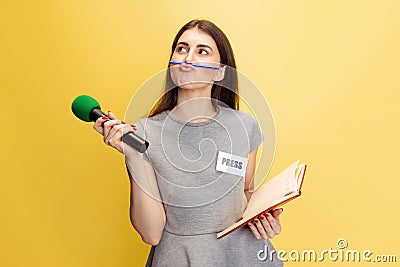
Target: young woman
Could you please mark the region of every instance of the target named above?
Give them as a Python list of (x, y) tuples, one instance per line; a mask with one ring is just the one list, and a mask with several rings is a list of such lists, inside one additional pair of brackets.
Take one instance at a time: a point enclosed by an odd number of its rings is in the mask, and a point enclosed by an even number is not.
[[(279, 219), (282, 209), (278, 209), (260, 216), (246, 227), (242, 227), (219, 240), (215, 234), (239, 220), (250, 198), (256, 161), (257, 148), (264, 139), (257, 122), (250, 114), (238, 110), (238, 83), (235, 60), (231, 46), (227, 38), (221, 30), (211, 22), (206, 20), (192, 20), (182, 27), (174, 39), (170, 59), (170, 67), (167, 72), (165, 92), (150, 113), (149, 117), (138, 120), (135, 124), (136, 133), (149, 141), (150, 145), (147, 151), (142, 154), (120, 142), (123, 131), (130, 127), (122, 122), (110, 111), (108, 115), (112, 120), (101, 118), (96, 121), (94, 128), (104, 136), (104, 142), (125, 154), (126, 164), (131, 183), (131, 222), (144, 241), (153, 246), (147, 262), (147, 266), (281, 266), (282, 262), (277, 258), (276, 253), (264, 260), (260, 260), (256, 254), (267, 246), (270, 253), (274, 249), (269, 239), (280, 233), (281, 227)], [(224, 154), (218, 152), (231, 154), (249, 161), (237, 164), (229, 163), (230, 167), (244, 168), (242, 175), (222, 171), (218, 168), (217, 157)]]

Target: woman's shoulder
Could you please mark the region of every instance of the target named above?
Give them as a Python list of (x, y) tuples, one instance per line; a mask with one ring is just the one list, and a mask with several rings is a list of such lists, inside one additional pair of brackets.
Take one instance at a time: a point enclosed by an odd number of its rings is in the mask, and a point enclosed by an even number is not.
[(257, 120), (256, 119), (253, 115), (248, 112), (240, 110), (235, 110), (231, 108), (224, 107), (220, 107), (224, 112), (235, 118), (242, 120), (243, 122), (252, 124), (253, 123)]
[(136, 120), (135, 125), (137, 129), (137, 134), (145, 136), (145, 132), (151, 131), (149, 132), (159, 129), (159, 127), (161, 127), (164, 122), (166, 115), (166, 111), (164, 111), (160, 113), (150, 117), (145, 116)]

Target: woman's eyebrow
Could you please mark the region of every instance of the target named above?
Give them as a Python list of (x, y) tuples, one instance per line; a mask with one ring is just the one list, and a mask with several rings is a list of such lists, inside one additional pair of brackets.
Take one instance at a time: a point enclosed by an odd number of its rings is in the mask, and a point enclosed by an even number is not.
[[(197, 48), (202, 47), (209, 48), (212, 52), (213, 50), (209, 45), (203, 44), (199, 44), (195, 47), (199, 47)], [(188, 46), (190, 45), (186, 42), (180, 42), (176, 45), (183, 45)]]
[(186, 42), (180, 42), (176, 45), (181, 45), (179, 44), (183, 45), (188, 46), (190, 45)]
[(199, 47), (204, 47), (208, 48), (212, 51), (214, 50), (209, 46), (204, 44), (200, 44), (196, 46)]

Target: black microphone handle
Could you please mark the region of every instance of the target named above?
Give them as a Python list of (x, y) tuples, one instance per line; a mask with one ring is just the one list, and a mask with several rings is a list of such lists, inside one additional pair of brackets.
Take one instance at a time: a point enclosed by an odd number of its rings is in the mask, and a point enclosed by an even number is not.
[[(122, 136), (122, 141), (133, 148), (137, 150), (138, 152), (143, 153), (148, 149), (149, 143), (144, 139), (132, 131), (129, 131)], [(96, 121), (99, 117), (108, 116), (99, 109), (95, 108), (90, 112), (89, 117), (92, 121)]]
[(97, 108), (93, 108), (95, 109), (92, 109), (89, 115), (90, 120), (92, 120), (94, 122), (99, 118), (104, 116), (109, 117), (99, 109)]
[(138, 152), (143, 153), (146, 151), (149, 145), (149, 143), (144, 139), (138, 135), (133, 132), (134, 131), (129, 131), (122, 136), (122, 141), (133, 148), (137, 150)]

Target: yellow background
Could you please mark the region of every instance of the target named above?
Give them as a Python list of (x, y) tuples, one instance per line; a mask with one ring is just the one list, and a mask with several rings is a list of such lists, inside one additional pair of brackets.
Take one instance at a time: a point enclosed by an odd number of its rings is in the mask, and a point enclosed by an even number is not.
[[(278, 249), (292, 250), (336, 248), (336, 239), (347, 238), (349, 249), (370, 250), (377, 254), (393, 254), (400, 258), (398, 209), (400, 181), (398, 162), (399, 149), (400, 59), (400, 1), (390, 1), (126, 1), (5, 1), (1, 5), (0, 78), (2, 115), (0, 137), (1, 142), (0, 217), (0, 266), (64, 267), (142, 266), (149, 250), (129, 223), (129, 186), (122, 155), (102, 143), (101, 136), (94, 132), (91, 124), (78, 121), (70, 112), (70, 104), (76, 96), (85, 93), (97, 98), (105, 111), (110, 109), (122, 117), (133, 94), (146, 79), (166, 67), (172, 39), (183, 24), (194, 18), (210, 19), (223, 29), (231, 40), (240, 70), (247, 75), (261, 88), (271, 107), (277, 127), (277, 147), (275, 160), (270, 175), (276, 174), (298, 158), (309, 165), (302, 197), (284, 207), (282, 218), (283, 233), (272, 240)], [(321, 263), (288, 263), (287, 266), (349, 266), (362, 264), (325, 261)], [(376, 266), (393, 266), (397, 264), (380, 264)]]

